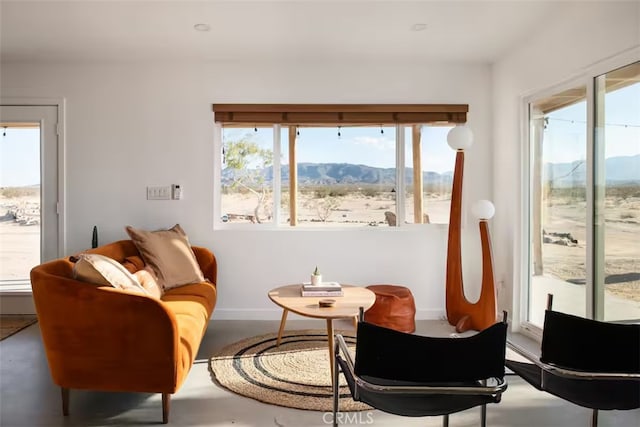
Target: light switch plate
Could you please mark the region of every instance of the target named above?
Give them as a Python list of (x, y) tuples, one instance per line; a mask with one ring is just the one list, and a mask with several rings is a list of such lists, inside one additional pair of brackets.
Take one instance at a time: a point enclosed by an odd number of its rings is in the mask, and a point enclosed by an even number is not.
[(147, 186), (147, 200), (171, 200), (171, 186)]

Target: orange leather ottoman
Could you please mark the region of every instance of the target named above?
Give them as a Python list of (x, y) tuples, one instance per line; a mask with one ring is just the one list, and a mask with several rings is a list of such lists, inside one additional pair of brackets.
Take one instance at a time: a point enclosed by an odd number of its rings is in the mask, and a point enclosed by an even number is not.
[(413, 333), (415, 330), (415, 314), (416, 310), (413, 296), (410, 290), (404, 286), (380, 284), (367, 286), (376, 296), (376, 300), (373, 306), (365, 312), (365, 321), (374, 324), (407, 333)]

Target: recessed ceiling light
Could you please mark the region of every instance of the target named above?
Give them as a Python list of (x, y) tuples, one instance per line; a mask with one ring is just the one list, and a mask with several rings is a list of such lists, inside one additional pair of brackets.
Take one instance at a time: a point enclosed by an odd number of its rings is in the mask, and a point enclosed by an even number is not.
[(207, 32), (211, 30), (211, 26), (208, 24), (203, 23), (199, 23), (199, 24), (194, 25), (194, 29), (197, 31), (203, 32)]
[(427, 29), (427, 24), (423, 23), (415, 23), (411, 28), (412, 31), (423, 31)]

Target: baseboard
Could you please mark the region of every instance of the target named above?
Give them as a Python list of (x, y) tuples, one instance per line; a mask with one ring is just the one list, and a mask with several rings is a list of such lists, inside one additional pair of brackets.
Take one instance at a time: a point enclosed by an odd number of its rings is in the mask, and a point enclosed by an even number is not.
[(36, 314), (31, 292), (27, 293), (0, 293), (0, 314), (6, 315), (7, 314)]
[[(213, 319), (228, 320), (280, 320), (282, 315), (282, 309), (276, 307), (272, 309), (242, 309), (216, 308), (213, 313)], [(440, 309), (417, 309), (415, 319), (418, 320), (439, 320), (444, 319), (444, 311)], [(291, 312), (288, 315), (287, 319), (309, 319)]]

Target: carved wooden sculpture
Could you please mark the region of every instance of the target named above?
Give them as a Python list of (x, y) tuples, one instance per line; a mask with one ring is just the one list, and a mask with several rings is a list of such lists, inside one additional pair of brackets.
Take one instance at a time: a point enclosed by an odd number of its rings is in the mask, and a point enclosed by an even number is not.
[(477, 302), (472, 303), (467, 300), (464, 294), (461, 252), (461, 222), (463, 171), (464, 165), (464, 149), (471, 145), (471, 132), (463, 126), (456, 126), (448, 135), (449, 144), (457, 150), (453, 181), (448, 237), (446, 277), (446, 309), (448, 322), (456, 327), (456, 331), (461, 332), (468, 330), (482, 330), (496, 323), (497, 309), (497, 302), (490, 239), (487, 221), (493, 214), (493, 205), (487, 201), (481, 201), (479, 208), (480, 220), (479, 224), (482, 250), (482, 280), (480, 297)]

